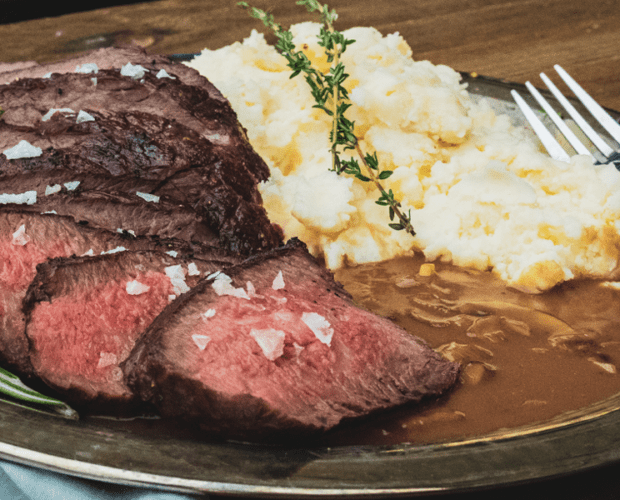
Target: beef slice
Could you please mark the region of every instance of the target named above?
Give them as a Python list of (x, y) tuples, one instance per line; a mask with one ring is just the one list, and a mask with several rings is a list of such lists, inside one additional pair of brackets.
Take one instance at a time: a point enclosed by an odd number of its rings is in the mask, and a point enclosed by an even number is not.
[(32, 369), (27, 354), (27, 342), (24, 334), (25, 322), (22, 310), (22, 302), (29, 285), (36, 274), (37, 265), (57, 257), (91, 255), (124, 250), (154, 250), (164, 252), (173, 252), (180, 256), (198, 256), (206, 260), (214, 259), (226, 262), (237, 262), (238, 258), (218, 249), (189, 244), (182, 240), (153, 237), (136, 237), (126, 232), (114, 232), (83, 224), (69, 216), (39, 213), (35, 207), (0, 206), (0, 265), (0, 361), (8, 368), (23, 376), (32, 375)]
[[(94, 74), (52, 72), (48, 78), (22, 78), (0, 86), (0, 105), (5, 111), (0, 120), (0, 151), (5, 151), (24, 140), (42, 150), (41, 155), (30, 158), (8, 159), (0, 153), (0, 192), (13, 193), (36, 189), (40, 196), (47, 183), (56, 183), (55, 179), (80, 181), (82, 189), (99, 188), (115, 177), (117, 188), (133, 186), (150, 194), (163, 195), (197, 210), (211, 230), (221, 235), (220, 244), (230, 250), (246, 255), (282, 244), (282, 230), (268, 220), (256, 185), (270, 176), (268, 166), (253, 149), (227, 100), (196, 72), (184, 65), (165, 64), (160, 56), (140, 79), (122, 75), (119, 69), (103, 69)], [(158, 69), (168, 68), (171, 77), (157, 78)], [(90, 119), (77, 122), (79, 110), (87, 112)], [(131, 61), (144, 61), (144, 54), (136, 50)], [(66, 110), (55, 112), (48, 120), (47, 113), (53, 109)]]
[(459, 366), (446, 360), (419, 340), (390, 321), (355, 306), (347, 292), (333, 280), (332, 274), (317, 263), (300, 241), (293, 240), (281, 248), (258, 255), (217, 275), (206, 278), (183, 297), (166, 308), (137, 341), (135, 348), (123, 366), (128, 385), (159, 408), (162, 415), (196, 422), (204, 429), (239, 437), (253, 437), (324, 431), (345, 420), (445, 392), (457, 381)]
[(130, 412), (136, 405), (134, 394), (125, 384), (119, 364), (129, 355), (137, 337), (168, 304), (196, 284), (200, 277), (223, 268), (227, 263), (196, 259), (178, 258), (156, 251), (126, 251), (93, 257), (55, 258), (40, 265), (24, 299), (24, 311), (26, 318), (26, 334), (29, 344), (29, 357), (36, 376), (62, 396), (63, 400), (92, 412), (116, 415)]

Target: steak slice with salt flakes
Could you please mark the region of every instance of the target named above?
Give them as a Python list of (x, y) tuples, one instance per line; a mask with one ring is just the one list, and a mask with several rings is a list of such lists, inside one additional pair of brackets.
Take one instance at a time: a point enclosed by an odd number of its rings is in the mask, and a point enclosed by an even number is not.
[[(220, 236), (220, 244), (227, 249), (246, 255), (282, 244), (282, 230), (268, 220), (256, 185), (270, 176), (268, 166), (253, 149), (227, 100), (205, 79), (192, 69), (182, 65), (165, 64), (161, 57), (154, 57), (144, 75), (138, 79), (122, 75), (119, 69), (103, 69), (94, 74), (70, 73), (54, 73), (48, 78), (24, 78), (0, 87), (0, 105), (5, 111), (0, 122), (0, 162), (0, 193), (19, 193), (35, 188), (40, 196), (45, 187), (39, 176), (54, 184), (68, 179), (81, 182), (81, 189), (104, 189), (113, 182), (119, 188), (135, 186), (149, 189), (150, 194), (165, 194), (171, 201), (185, 204), (198, 212), (212, 232)], [(10, 159), (5, 154), (22, 141), (42, 150), (39, 156)], [(158, 77), (157, 67), (166, 67), (174, 78)], [(133, 64), (144, 62), (144, 54), (135, 50)], [(86, 122), (79, 119), (81, 111), (86, 112)], [(59, 110), (49, 116), (49, 110)], [(189, 185), (191, 190), (181, 190)]]
[[(155, 54), (147, 54), (145, 50), (140, 47), (118, 47), (102, 48), (87, 52), (77, 57), (65, 59), (61, 61), (41, 64), (31, 61), (4, 64), (0, 66), (0, 83), (8, 84), (19, 79), (30, 78), (42, 78), (51, 73), (70, 73), (75, 72), (77, 68), (90, 71), (94, 63), (98, 69), (116, 69), (120, 68), (129, 62), (135, 65), (140, 65), (156, 74), (163, 68), (170, 74), (180, 78), (183, 83), (200, 87), (207, 91), (212, 98), (226, 101), (219, 91), (202, 75), (185, 65), (171, 62), (168, 57)], [(96, 73), (91, 73), (91, 77), (96, 77)]]
[(129, 354), (137, 337), (164, 308), (177, 296), (189, 290), (200, 278), (226, 266), (224, 262), (176, 258), (160, 252), (147, 251), (133, 252), (128, 251), (93, 257), (56, 258), (38, 266), (36, 275), (24, 299), (24, 307), (30, 359), (37, 377), (61, 394), (63, 400), (92, 412), (111, 414), (127, 413), (136, 403), (136, 398), (124, 383), (119, 365)]
[(36, 273), (36, 266), (52, 258), (89, 254), (96, 255), (106, 252), (121, 250), (144, 250), (173, 251), (182, 256), (186, 254), (194, 255), (199, 248), (201, 257), (231, 262), (235, 262), (236, 258), (216, 249), (202, 248), (179, 240), (152, 238), (136, 238), (126, 233), (122, 234), (80, 224), (70, 217), (53, 214), (41, 214), (32, 207), (16, 207), (0, 206), (0, 290), (0, 359), (4, 365), (22, 375), (31, 375), (32, 369), (27, 354), (28, 345), (24, 334), (25, 322), (22, 310), (22, 301), (29, 286)]
[(155, 404), (163, 415), (198, 422), (202, 428), (240, 437), (263, 437), (291, 432), (325, 431), (343, 420), (442, 393), (456, 382), (459, 368), (390, 321), (354, 306), (350, 297), (326, 269), (319, 265), (300, 241), (293, 240), (284, 247), (255, 256), (215, 277), (204, 279), (198, 286), (164, 310), (140, 338), (123, 368), (128, 384), (146, 400)]

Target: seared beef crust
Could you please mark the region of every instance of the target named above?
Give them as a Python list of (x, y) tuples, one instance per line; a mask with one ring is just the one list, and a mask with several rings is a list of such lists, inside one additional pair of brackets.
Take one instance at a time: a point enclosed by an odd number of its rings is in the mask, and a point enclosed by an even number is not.
[(60, 192), (45, 196), (40, 196), (30, 209), (45, 212), (54, 211), (58, 214), (71, 216), (80, 222), (112, 231), (123, 230), (139, 236), (157, 236), (161, 238), (174, 238), (206, 246), (218, 247), (219, 241), (217, 234), (208, 227), (196, 211), (183, 205), (164, 200), (148, 201), (135, 194), (110, 193), (96, 190), (81, 190), (69, 191), (63, 187)]
[(202, 87), (214, 99), (226, 101), (220, 92), (204, 77), (194, 70), (184, 65), (175, 63), (165, 56), (154, 54), (149, 54), (142, 48), (132, 46), (127, 47), (103, 48), (91, 51), (77, 57), (65, 59), (61, 61), (41, 64), (31, 61), (16, 63), (0, 72), (0, 84), (8, 84), (24, 78), (43, 78), (50, 73), (74, 73), (76, 68), (86, 64), (96, 63), (99, 69), (119, 69), (128, 62), (140, 65), (155, 73), (162, 69), (178, 77), (187, 85)]
[[(171, 201), (183, 203), (195, 209), (212, 231), (221, 236), (220, 244), (233, 251), (246, 255), (282, 244), (282, 230), (269, 222), (256, 185), (269, 177), (268, 167), (251, 146), (230, 105), (219, 94), (199, 86), (186, 85), (180, 78), (159, 78), (150, 70), (140, 81), (121, 75), (119, 70), (111, 69), (92, 74), (52, 74), (49, 78), (20, 80), (0, 87), (0, 105), (5, 111), (0, 122), (0, 152), (24, 140), (44, 150), (40, 157), (9, 160), (0, 153), (0, 191), (5, 192), (22, 192), (36, 188), (40, 195), (45, 188), (40, 178), (55, 184), (56, 178), (80, 180), (82, 189), (120, 190), (125, 193), (140, 190), (169, 197)], [(47, 122), (41, 119), (52, 108), (71, 108), (76, 114), (57, 112)], [(81, 109), (90, 114), (95, 120), (76, 123), (76, 115)], [(179, 74), (185, 74), (190, 69), (185, 67)]]

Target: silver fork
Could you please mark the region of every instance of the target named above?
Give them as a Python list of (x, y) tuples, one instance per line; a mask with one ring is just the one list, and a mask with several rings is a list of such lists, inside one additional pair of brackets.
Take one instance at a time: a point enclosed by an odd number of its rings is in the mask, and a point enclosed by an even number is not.
[[(614, 148), (595, 131), (545, 74), (541, 72), (540, 76), (554, 96), (600, 153), (593, 154), (573, 132), (548, 102), (529, 81), (524, 84), (549, 117), (574, 149), (577, 154), (585, 154), (593, 157), (596, 163), (603, 164), (613, 163), (620, 171), (620, 151)], [(563, 69), (558, 64), (553, 67), (563, 80), (592, 115), (618, 144), (620, 144), (620, 125)], [(571, 159), (568, 154), (520, 95), (513, 89), (511, 93), (515, 101), (552, 158), (567, 162)]]

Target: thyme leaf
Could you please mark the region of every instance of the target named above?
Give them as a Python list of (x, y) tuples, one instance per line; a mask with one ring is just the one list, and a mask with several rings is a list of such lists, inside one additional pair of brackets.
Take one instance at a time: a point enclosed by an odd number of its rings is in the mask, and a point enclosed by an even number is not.
[[(410, 210), (406, 215), (400, 210), (401, 204), (395, 198), (392, 190), (386, 191), (380, 181), (388, 179), (394, 173), (389, 170), (380, 170), (376, 152), (364, 154), (355, 133), (355, 123), (344, 116), (351, 105), (344, 83), (348, 77), (340, 57), (355, 40), (347, 39), (344, 34), (335, 30), (333, 25), (337, 18), (336, 12), (321, 4), (316, 0), (298, 0), (295, 4), (303, 6), (311, 13), (319, 12), (322, 25), (318, 37), (318, 45), (324, 48), (327, 60), (331, 64), (329, 72), (325, 74), (312, 66), (311, 62), (305, 54), (295, 48), (292, 33), (276, 23), (272, 14), (241, 1), (237, 5), (249, 11), (250, 16), (259, 20), (274, 33), (277, 39), (275, 47), (278, 52), (285, 57), (288, 66), (292, 71), (290, 78), (303, 74), (316, 103), (313, 107), (321, 110), (333, 119), (330, 134), (332, 161), (332, 170), (339, 174), (343, 173), (351, 175), (364, 182), (372, 182), (381, 193), (376, 204), (389, 207), (390, 220), (398, 217), (399, 223), (390, 223), (389, 227), (395, 230), (405, 230), (415, 237), (415, 232), (411, 224)], [(364, 166), (364, 174), (357, 159), (341, 159), (340, 153), (349, 150), (354, 150)]]

